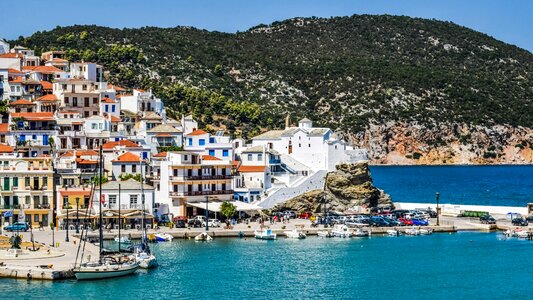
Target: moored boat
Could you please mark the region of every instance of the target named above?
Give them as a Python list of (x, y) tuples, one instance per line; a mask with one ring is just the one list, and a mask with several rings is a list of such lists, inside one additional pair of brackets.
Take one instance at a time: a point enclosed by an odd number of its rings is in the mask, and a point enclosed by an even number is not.
[(76, 279), (80, 280), (101, 279), (117, 277), (133, 274), (140, 266), (139, 262), (133, 260), (126, 262), (119, 262), (114, 259), (109, 257), (100, 262), (90, 262), (81, 264), (79, 267), (73, 269), (74, 274)]
[(414, 235), (412, 236), (420, 235), (420, 230), (414, 227), (413, 228), (407, 229), (404, 231), (406, 235)]
[(353, 231), (353, 236), (358, 237), (369, 237), (371, 235), (370, 231), (365, 229), (359, 228), (358, 228)]
[(210, 241), (214, 239), (206, 232), (203, 232), (201, 233), (194, 238), (195, 241)]
[(430, 235), (434, 232), (432, 231), (434, 230), (426, 228), (425, 230), (424, 228), (419, 230), (421, 235)]
[(254, 234), (256, 239), (269, 240), (275, 240), (277, 237), (278, 236), (274, 233), (273, 233), (271, 229), (262, 229), (264, 230), (255, 231)]
[(351, 237), (352, 235), (352, 233), (346, 225), (338, 224), (336, 224), (331, 231), (332, 236), (336, 237), (347, 238)]
[(298, 239), (304, 239), (306, 238), (306, 234), (297, 230), (298, 229), (292, 229), (294, 230), (286, 231), (284, 232), (287, 238)]
[(319, 237), (323, 237), (327, 238), (332, 237), (332, 234), (327, 230), (319, 230), (321, 231), (317, 231), (317, 236)]
[(124, 236), (118, 237), (117, 235), (114, 239), (116, 243), (117, 242), (123, 244), (131, 244), (131, 240), (128, 236)]
[(173, 240), (173, 236), (167, 233), (157, 233), (153, 235), (155, 239), (155, 241), (163, 241), (161, 242), (167, 241), (171, 241)]
[(398, 230), (394, 229), (389, 229), (386, 231), (388, 236), (399, 236), (400, 234), (400, 232)]

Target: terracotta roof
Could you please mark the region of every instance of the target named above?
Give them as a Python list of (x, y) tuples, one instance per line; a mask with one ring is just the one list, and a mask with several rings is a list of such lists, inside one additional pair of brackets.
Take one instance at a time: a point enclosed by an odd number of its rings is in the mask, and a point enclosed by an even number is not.
[(166, 157), (167, 153), (168, 152), (162, 152), (158, 153), (152, 156), (155, 157)]
[(116, 98), (129, 97), (134, 96), (131, 94), (120, 94), (115, 96)]
[(108, 150), (115, 148), (117, 146), (124, 146), (128, 148), (135, 147), (140, 147), (140, 145), (136, 143), (126, 139), (125, 140), (115, 141), (108, 142), (102, 145), (102, 148)]
[(54, 58), (48, 62), (57, 63), (55, 62), (62, 63), (67, 62), (69, 61), (64, 59), (58, 58)]
[(36, 104), (28, 100), (21, 98), (17, 100), (10, 103), (9, 102), (9, 106), (22, 105), (36, 105)]
[(74, 153), (72, 151), (68, 151), (66, 152), (59, 157), (70, 157), (74, 156)]
[(172, 126), (165, 124), (161, 124), (147, 131), (149, 133), (161, 133), (165, 132), (170, 133), (181, 133), (181, 131)]
[(97, 156), (99, 155), (98, 152), (97, 152), (93, 150), (76, 150), (76, 155), (77, 157), (84, 156)]
[(135, 90), (142, 93), (145, 93), (145, 90), (141, 89), (133, 89)]
[(35, 72), (44, 73), (49, 73), (66, 72), (62, 70), (52, 66), (24, 66), (23, 65), (22, 70), (26, 70)]
[(12, 153), (14, 149), (14, 148), (8, 145), (0, 144), (0, 153)]
[(38, 101), (58, 101), (58, 98), (53, 94), (48, 94), (46, 95), (45, 95), (36, 99)]
[(140, 162), (141, 160), (139, 156), (134, 154), (130, 152), (126, 152), (118, 157), (116, 160), (112, 160), (112, 162)]
[(199, 130), (196, 130), (186, 135), (187, 136), (191, 136), (204, 135), (208, 133), (202, 130), (198, 129)]
[(14, 118), (23, 118), (27, 120), (32, 120), (37, 121), (42, 120), (40, 121), (53, 120), (54, 116), (52, 112), (22, 112), (20, 113), (11, 113), (11, 117)]
[(17, 74), (24, 74), (24, 72), (13, 68), (9, 68), (7, 69), (8, 73), (14, 74), (12, 73)]
[(7, 53), (3, 54), (0, 54), (0, 58), (22, 58), (23, 56), (16, 53)]
[(107, 97), (106, 97), (102, 99), (101, 102), (110, 103), (116, 103), (116, 101)]
[(97, 161), (95, 160), (90, 160), (80, 159), (79, 162), (77, 158), (77, 163), (81, 165), (88, 165), (97, 164)]
[(41, 86), (42, 84), (43, 89), (48, 90), (52, 90), (53, 88), (53, 84), (51, 82), (45, 81), (41, 81)]
[(109, 84), (107, 86), (108, 89), (113, 89), (117, 91), (125, 91), (125, 89), (121, 87), (115, 85)]
[(8, 132), (9, 130), (9, 124), (7, 123), (0, 123), (0, 132)]
[(121, 122), (121, 118), (115, 116), (111, 116), (111, 122), (116, 123)]
[(84, 196), (86, 195), (90, 195), (91, 192), (90, 189), (86, 189), (88, 190), (76, 190), (60, 191), (60, 194), (63, 196), (76, 195), (80, 195)]
[(238, 172), (244, 173), (249, 172), (264, 172), (266, 167), (264, 166), (241, 166), (238, 168)]
[(210, 155), (203, 155), (202, 158), (203, 160), (210, 161), (219, 161), (222, 160), (218, 158)]
[(9, 81), (9, 83), (21, 83), (23, 82), (23, 78), (20, 76), (18, 76), (13, 79), (14, 80)]
[(234, 167), (238, 167), (240, 163), (240, 161), (237, 161), (233, 160), (232, 163), (233, 168)]

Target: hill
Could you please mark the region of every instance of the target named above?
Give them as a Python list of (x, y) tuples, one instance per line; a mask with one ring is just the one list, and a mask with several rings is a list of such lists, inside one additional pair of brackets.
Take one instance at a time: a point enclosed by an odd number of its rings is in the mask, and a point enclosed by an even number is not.
[(293, 121), (305, 116), (314, 120), (317, 125), (332, 127), (358, 145), (368, 147), (374, 161), (380, 163), (439, 163), (502, 162), (520, 163), (533, 161), (533, 87), (531, 75), (533, 68), (533, 55), (527, 51), (449, 22), (394, 16), (355, 15), (350, 17), (320, 18), (296, 18), (267, 25), (259, 25), (246, 31), (233, 34), (206, 31), (188, 27), (164, 28), (115, 29), (96, 26), (80, 26), (60, 27), (47, 32), (38, 32), (29, 37), (23, 37), (11, 42), (38, 50), (67, 49), (69, 58), (100, 62), (109, 69), (108, 80), (113, 83), (154, 89), (176, 114), (192, 112), (206, 126), (227, 128), (231, 133), (248, 137), (266, 129), (283, 126), (283, 120), (288, 112)]

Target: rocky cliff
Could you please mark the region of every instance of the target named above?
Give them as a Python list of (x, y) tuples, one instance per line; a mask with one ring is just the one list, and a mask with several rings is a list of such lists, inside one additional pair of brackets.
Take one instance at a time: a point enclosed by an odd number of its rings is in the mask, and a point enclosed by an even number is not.
[(365, 163), (343, 164), (337, 166), (336, 170), (327, 174), (325, 182), (325, 189), (321, 190), (313, 190), (289, 200), (275, 207), (274, 210), (293, 210), (301, 212), (308, 211), (316, 213), (324, 211), (324, 200), (328, 211), (344, 212), (347, 211), (358, 211), (358, 208), (366, 208), (393, 205), (390, 196), (382, 191), (373, 186), (368, 164), (364, 162)]
[(532, 128), (497, 125), (491, 127), (462, 124), (444, 124), (431, 126), (414, 123), (391, 122), (383, 125), (370, 125), (364, 134), (351, 136), (352, 141), (357, 145), (369, 149), (369, 157), (374, 164), (513, 164), (528, 164), (533, 163), (533, 132)]

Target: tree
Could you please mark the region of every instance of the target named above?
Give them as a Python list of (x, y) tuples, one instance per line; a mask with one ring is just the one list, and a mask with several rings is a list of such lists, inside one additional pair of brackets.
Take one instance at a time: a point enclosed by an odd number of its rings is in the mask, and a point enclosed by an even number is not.
[(95, 184), (99, 184), (101, 180), (102, 185), (103, 184), (105, 183), (108, 182), (108, 178), (106, 177), (99, 178), (101, 177), (97, 175), (95, 176), (94, 176), (92, 180)]
[(227, 201), (225, 201), (221, 204), (220, 209), (221, 213), (227, 218), (229, 218), (233, 216), (235, 214), (236, 210), (236, 206), (231, 203)]

